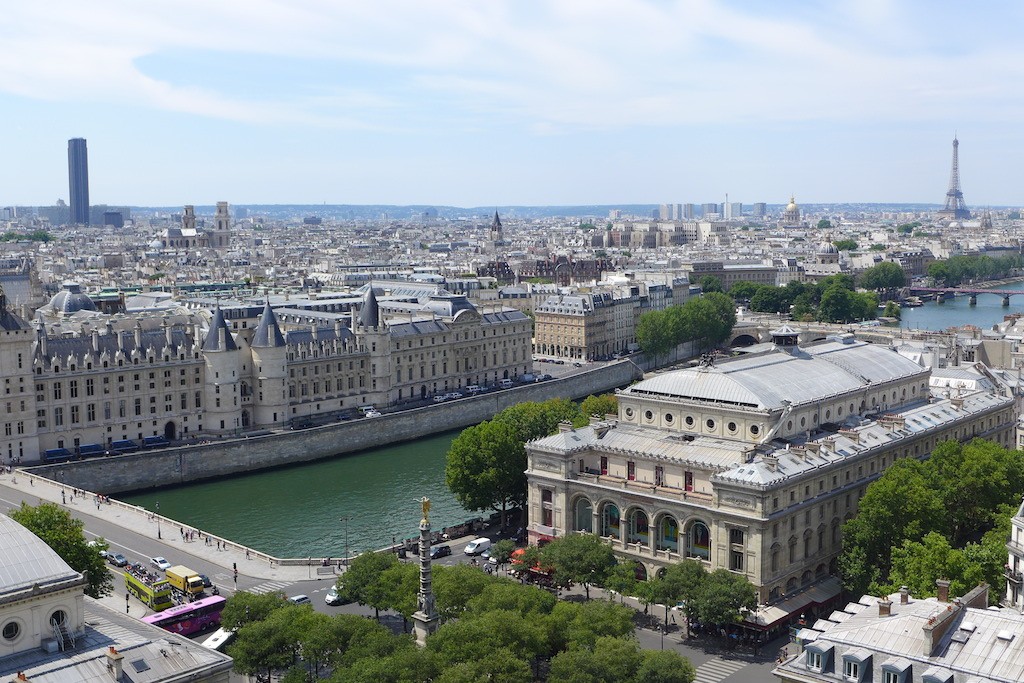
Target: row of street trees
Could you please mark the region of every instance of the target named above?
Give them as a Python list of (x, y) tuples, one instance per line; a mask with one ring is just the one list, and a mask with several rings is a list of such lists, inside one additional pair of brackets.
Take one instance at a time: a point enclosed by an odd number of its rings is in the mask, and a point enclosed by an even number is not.
[(936, 261), (928, 265), (927, 274), (940, 286), (955, 287), (967, 281), (980, 280), (1007, 277), (1024, 266), (1024, 259), (1019, 255), (1006, 255), (993, 258), (985, 255), (979, 256), (954, 256), (942, 261)]
[(1009, 537), (1010, 521), (1024, 493), (1024, 452), (1002, 448), (993, 442), (976, 439), (965, 445), (951, 440), (940, 444), (926, 461), (905, 457), (893, 463), (878, 480), (869, 486), (859, 504), (858, 514), (842, 526), (843, 553), (839, 561), (845, 587), (855, 595), (868, 593), (876, 595), (888, 594), (905, 584), (919, 597), (936, 594), (935, 579), (949, 579), (951, 595), (961, 595), (983, 581), (992, 587), (992, 599), (998, 599), (1007, 556), (1005, 545)]
[(707, 350), (727, 339), (736, 321), (735, 304), (729, 296), (719, 292), (711, 292), (688, 300), (685, 304), (670, 306), (663, 310), (644, 313), (637, 322), (636, 331), (637, 342), (644, 353), (654, 359), (656, 365), (658, 359), (679, 345), (688, 342), (696, 342), (700, 350)]
[(524, 402), (503, 410), (491, 420), (464, 429), (452, 443), (446, 457), (445, 479), (447, 486), (464, 509), (479, 511), (500, 510), (502, 528), (506, 527), (506, 518), (509, 508), (525, 506), (527, 486), (526, 474), (527, 460), (524, 443), (554, 433), (561, 422), (567, 421), (578, 427), (586, 425), (593, 414), (601, 415), (618, 413), (615, 395), (590, 396), (579, 405), (567, 399), (555, 399), (544, 402)]
[[(378, 683), (432, 680), (441, 683), (466, 683), (487, 680), (509, 683), (589, 681), (615, 683), (692, 683), (695, 673), (689, 661), (674, 652), (641, 651), (634, 637), (633, 610), (607, 601), (563, 602), (546, 590), (489, 575), (472, 566), (435, 566), (433, 586), (442, 624), (421, 650), (408, 635), (396, 635), (376, 621), (353, 615), (328, 616), (313, 612), (308, 606), (291, 606), (281, 596), (240, 593), (230, 599), (221, 617), (224, 627), (239, 629), (236, 641), (228, 648), (237, 672), (268, 680), (273, 673), (286, 672), (280, 680), (293, 683), (317, 680)], [(399, 563), (393, 555), (366, 554), (357, 557), (339, 581), (339, 589), (345, 597), (379, 609), (394, 609), (408, 619), (416, 607), (417, 565)]]
[(850, 275), (841, 274), (825, 278), (816, 283), (789, 282), (783, 287), (756, 284), (748, 282), (737, 282), (730, 290), (730, 295), (738, 300), (748, 300), (751, 311), (780, 314), (791, 314), (793, 319), (804, 321), (813, 320), (836, 323), (845, 323), (876, 318), (878, 299), (876, 292), (856, 292), (855, 281)]

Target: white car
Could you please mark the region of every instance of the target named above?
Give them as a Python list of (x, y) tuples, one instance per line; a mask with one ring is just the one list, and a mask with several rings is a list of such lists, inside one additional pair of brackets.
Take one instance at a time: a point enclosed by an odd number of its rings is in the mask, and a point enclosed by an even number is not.
[(368, 418), (373, 418), (382, 416), (382, 413), (376, 410), (370, 410), (365, 413), (365, 417)]
[(171, 563), (161, 556), (158, 556), (151, 558), (150, 563), (156, 568), (162, 571), (166, 570), (172, 566)]

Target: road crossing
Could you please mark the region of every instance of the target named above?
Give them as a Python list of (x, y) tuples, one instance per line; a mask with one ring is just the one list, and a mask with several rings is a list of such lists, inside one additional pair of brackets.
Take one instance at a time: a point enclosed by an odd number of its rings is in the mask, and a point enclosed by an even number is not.
[(697, 667), (694, 683), (718, 683), (748, 665), (748, 662), (733, 660), (711, 659)]

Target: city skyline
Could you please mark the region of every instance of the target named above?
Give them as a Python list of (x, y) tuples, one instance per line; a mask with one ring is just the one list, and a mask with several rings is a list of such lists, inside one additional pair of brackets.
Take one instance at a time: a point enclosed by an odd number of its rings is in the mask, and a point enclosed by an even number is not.
[(422, 5), (408, 1), (334, 6), (311, 1), (294, 3), (182, 2), (174, 10), (109, 1), (87, 8), (66, 1), (48, 7), (18, 6), (10, 12), (8, 58), (0, 58), (0, 99), (10, 123), (0, 205), (48, 205), (69, 197), (63, 146), (70, 137), (90, 140), (90, 197), (93, 203), (168, 206), (228, 200), (233, 204), (549, 205), (725, 201), (784, 203), (792, 193), (799, 203), (879, 202), (941, 204), (948, 185), (950, 141), (958, 135), (963, 189), (969, 207), (1019, 204), (1012, 170), (1024, 147), (1019, 126), (1022, 51), (1014, 32), (1024, 8), (1005, 1), (966, 10), (952, 3), (806, 3), (779, 11), (726, 2), (512, 3)]

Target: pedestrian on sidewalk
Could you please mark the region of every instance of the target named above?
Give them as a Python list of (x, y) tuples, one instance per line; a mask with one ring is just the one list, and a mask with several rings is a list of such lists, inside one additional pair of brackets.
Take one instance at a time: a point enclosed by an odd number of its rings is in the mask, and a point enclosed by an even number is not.
[(66, 504), (66, 495), (64, 490), (62, 488), (61, 492), (62, 500), (62, 504)]

